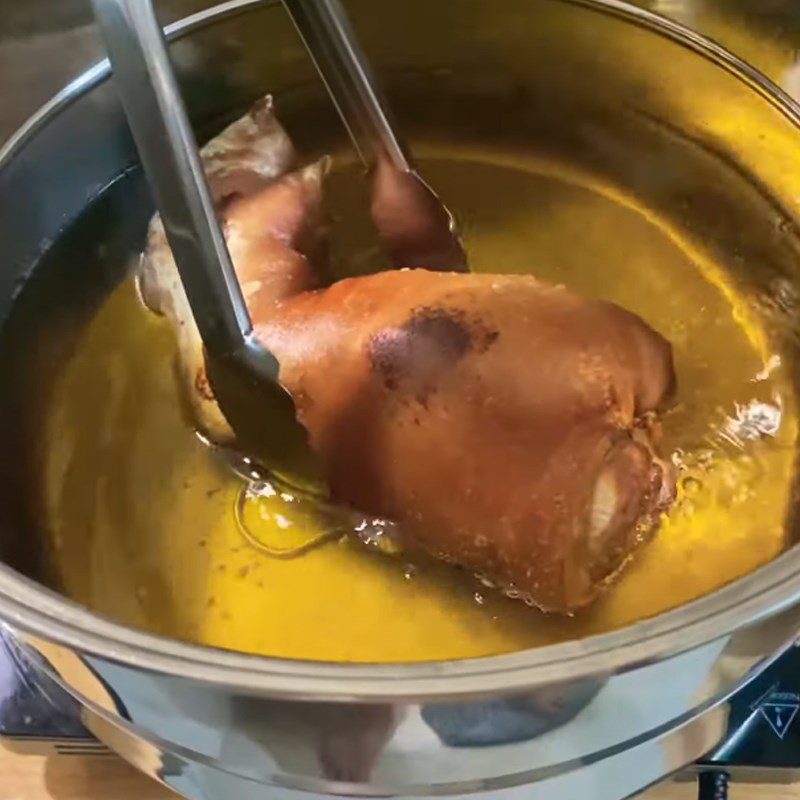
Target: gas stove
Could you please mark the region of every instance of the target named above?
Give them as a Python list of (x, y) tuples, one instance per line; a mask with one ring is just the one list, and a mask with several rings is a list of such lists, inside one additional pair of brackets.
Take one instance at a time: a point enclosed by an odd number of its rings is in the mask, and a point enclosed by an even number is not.
[[(800, 780), (800, 646), (794, 646), (736, 693), (731, 700), (726, 734), (716, 749), (687, 769), (679, 778), (687, 780), (701, 774), (700, 800), (725, 798), (724, 783), (727, 777), (731, 782), (789, 783)], [(51, 680), (37, 671), (33, 672), (19, 653), (16, 644), (0, 630), (0, 744), (16, 753), (71, 757), (107, 756), (112, 752), (82, 725), (80, 708), (73, 698)]]

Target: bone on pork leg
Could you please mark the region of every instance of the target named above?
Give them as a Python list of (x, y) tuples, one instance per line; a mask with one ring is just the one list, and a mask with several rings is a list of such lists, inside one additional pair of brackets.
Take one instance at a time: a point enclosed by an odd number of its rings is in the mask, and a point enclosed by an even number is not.
[[(303, 248), (316, 223), (320, 184), (319, 170), (290, 174), (231, 202), (225, 209), (226, 230), (238, 276), (246, 290), (257, 334), (281, 362), (281, 381), (294, 397), (298, 415), (323, 466), (334, 499), (365, 512), (395, 519), (408, 546), (461, 565), (519, 593), (543, 609), (565, 612), (587, 605), (621, 567), (673, 493), (672, 477), (654, 454), (652, 421), (670, 395), (674, 380), (670, 345), (636, 316), (610, 303), (582, 299), (564, 288), (544, 284), (531, 277), (397, 270), (338, 282), (327, 288), (314, 290), (314, 270)], [(169, 266), (166, 257), (154, 258), (152, 242), (144, 263), (157, 272)], [(153, 283), (172, 286), (161, 274)], [(161, 301), (160, 308), (170, 316), (169, 302)]]

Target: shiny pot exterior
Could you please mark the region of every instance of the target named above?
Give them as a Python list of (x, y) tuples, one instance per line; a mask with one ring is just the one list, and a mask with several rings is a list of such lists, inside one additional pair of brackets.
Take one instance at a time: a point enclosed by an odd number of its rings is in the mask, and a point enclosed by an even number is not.
[(299, 794), (418, 797), (488, 793), (501, 799), (529, 796), (534, 783), (537, 798), (584, 797), (593, 800), (621, 800), (711, 751), (723, 740), (727, 722), (726, 695), (768, 663), (800, 626), (800, 613), (795, 609), (682, 653), (618, 673), (557, 682), (538, 688), (450, 701), (444, 679), (441, 700), (394, 699), (390, 702), (340, 702), (271, 698), (233, 687), (165, 674), (142, 666), (124, 664), (15, 631), (22, 655), (67, 688), (84, 705), (84, 723), (97, 737), (144, 772), (191, 798), (256, 798), (269, 786), (270, 796), (290, 798)]
[[(99, 618), (19, 573), (37, 576), (36, 557), (6, 537), (0, 574), (0, 613), (30, 664), (51, 674), (84, 704), (89, 729), (139, 767), (190, 797), (253, 797), (274, 792), (357, 795), (520, 794), (536, 783), (538, 795), (618, 800), (712, 750), (725, 731), (725, 698), (791, 642), (800, 628), (800, 555), (793, 549), (770, 565), (701, 600), (617, 632), (532, 651), (463, 662), (375, 666), (282, 661), (199, 647), (138, 632)], [(439, 96), (457, 95), (456, 112), (480, 101), (513, 104), (545, 143), (571, 149), (572, 160), (641, 195), (665, 190), (648, 182), (633, 165), (652, 156), (646, 128), (627, 129), (624, 114), (633, 99), (653, 118), (667, 118), (675, 129), (709, 141), (770, 189), (770, 199), (789, 220), (800, 217), (798, 179), (776, 161), (761, 166), (703, 106), (704, 96), (726, 94), (753, 115), (774, 146), (800, 149), (797, 105), (753, 70), (699, 36), (620, 3), (505, 0), (490, 9), (476, 0), (455, 0), (432, 7), (416, 2), (370, 15), (368, 3), (351, 3), (357, 24), (388, 85), (395, 105), (413, 130), (414, 113), (436, 118)], [(0, 153), (0, 243), (0, 319), (5, 316), (32, 266), (62, 228), (119, 175), (136, 165), (135, 153), (104, 64), (72, 84), (28, 123)], [(174, 56), (198, 130), (211, 133), (267, 87), (282, 97), (281, 109), (312, 148), (318, 144), (302, 114), (325, 98), (301, 47), (276, 3), (235, 0), (173, 26)], [(708, 254), (735, 228), (744, 264), (759, 263), (762, 271), (734, 276), (743, 284), (767, 292), (796, 283), (796, 250), (781, 251), (766, 265), (758, 244), (766, 233), (755, 215), (720, 217), (710, 180), (703, 204), (695, 208), (693, 235)], [(696, 170), (676, 170), (659, 205), (667, 224), (682, 212), (668, 201), (684, 181), (702, 180), (700, 161)], [(2, 509), (2, 530), (22, 529), (12, 501)], [(594, 124), (591, 137), (575, 121), (575, 111)], [(794, 517), (789, 516), (786, 536), (793, 538)], [(689, 74), (692, 92), (680, 89)]]

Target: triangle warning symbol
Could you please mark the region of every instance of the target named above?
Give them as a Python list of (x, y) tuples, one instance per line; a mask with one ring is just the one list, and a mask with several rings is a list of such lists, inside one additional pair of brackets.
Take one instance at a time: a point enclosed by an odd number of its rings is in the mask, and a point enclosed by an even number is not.
[(800, 708), (800, 704), (790, 703), (766, 703), (760, 706), (760, 712), (766, 720), (774, 732), (780, 739), (784, 738)]

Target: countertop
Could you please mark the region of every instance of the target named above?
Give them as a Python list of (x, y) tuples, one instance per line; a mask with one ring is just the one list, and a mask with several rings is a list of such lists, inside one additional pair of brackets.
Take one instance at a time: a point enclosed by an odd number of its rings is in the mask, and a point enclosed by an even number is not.
[[(49, 758), (31, 755), (17, 755), (0, 748), (0, 800), (168, 800), (177, 796), (141, 774), (115, 756), (99, 756), (90, 758), (62, 756)], [(800, 800), (800, 784), (788, 786), (776, 785), (738, 784), (731, 787), (730, 800)], [(640, 800), (692, 800), (697, 796), (694, 783), (682, 783), (666, 782), (640, 796)]]

